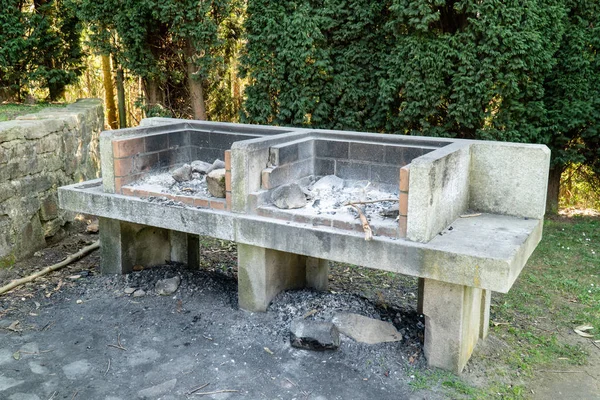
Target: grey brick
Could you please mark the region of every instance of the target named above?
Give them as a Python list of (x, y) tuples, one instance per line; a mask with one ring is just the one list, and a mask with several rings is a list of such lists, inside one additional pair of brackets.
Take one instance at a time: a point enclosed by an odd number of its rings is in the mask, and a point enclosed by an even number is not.
[(341, 159), (347, 159), (349, 150), (349, 143), (345, 142), (322, 140), (316, 140), (315, 147), (316, 157), (323, 157)]
[(399, 184), (399, 173), (400, 167), (396, 166), (384, 165), (379, 164), (371, 165), (371, 181), (383, 183), (398, 186)]
[(365, 161), (382, 162), (384, 158), (385, 154), (385, 149), (384, 145), (379, 144), (365, 143), (361, 143), (351, 142), (349, 145), (349, 159), (354, 160)]
[(215, 132), (211, 132), (209, 140), (209, 148), (215, 148), (225, 150), (230, 149), (234, 142), (238, 141), (238, 135), (223, 133)]
[(335, 175), (343, 179), (360, 180), (368, 180), (370, 176), (369, 165), (364, 163), (360, 163), (336, 160), (336, 166)]
[(190, 145), (190, 133), (186, 131), (179, 131), (177, 132), (172, 132), (168, 134), (169, 140), (169, 147), (181, 147)]
[(196, 148), (195, 155), (195, 159), (200, 160), (207, 162), (213, 163), (217, 159), (224, 160), (224, 150), (215, 148)]
[(164, 150), (168, 148), (168, 134), (156, 134), (154, 135), (149, 135), (145, 137), (146, 152), (152, 152)]
[(209, 132), (203, 131), (191, 131), (190, 134), (190, 143), (192, 146), (203, 147), (209, 147), (209, 139), (210, 135)]
[(331, 175), (335, 173), (335, 161), (330, 159), (323, 159), (317, 158), (314, 162), (314, 175), (318, 176), (322, 176)]

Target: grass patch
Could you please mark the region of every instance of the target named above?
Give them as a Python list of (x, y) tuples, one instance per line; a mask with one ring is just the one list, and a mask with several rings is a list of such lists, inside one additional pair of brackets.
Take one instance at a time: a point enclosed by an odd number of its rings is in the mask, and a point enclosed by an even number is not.
[(19, 116), (38, 112), (44, 108), (53, 107), (64, 107), (66, 104), (54, 103), (40, 103), (29, 105), (30, 104), (9, 103), (4, 104), (0, 104), (0, 122), (12, 120)]
[(600, 340), (600, 219), (591, 217), (574, 217), (545, 220), (543, 239), (508, 294), (493, 293), (491, 316), (492, 323), (491, 334), (506, 344), (502, 349), (496, 349), (488, 356), (481, 354), (473, 360), (482, 371), (486, 378), (485, 387), (477, 388), (466, 382), (468, 375), (462, 378), (440, 370), (412, 370), (406, 373), (413, 379), (409, 384), (415, 391), (432, 389), (442, 391), (451, 398), (482, 399), (526, 399), (532, 396), (527, 384), (545, 369), (568, 370), (587, 364), (588, 352), (577, 343), (573, 328), (580, 325), (590, 325), (595, 328), (587, 332), (594, 335), (594, 340)]
[[(500, 360), (493, 360), (494, 365), (501, 361), (507, 368), (502, 369), (490, 364), (490, 375), (504, 375), (504, 381), (517, 382), (527, 381), (535, 376), (537, 370), (543, 370), (544, 366), (564, 367), (585, 365), (588, 357), (587, 351), (575, 342), (572, 332), (573, 328), (580, 325), (590, 325), (595, 328), (587, 332), (594, 335), (596, 340), (600, 339), (600, 219), (588, 217), (575, 217), (545, 220), (544, 237), (509, 293), (494, 295), (491, 318), (493, 323), (501, 323), (490, 329), (492, 333), (503, 340), (509, 347)], [(495, 397), (499, 395), (509, 398), (527, 398), (521, 383), (513, 386), (491, 384), (488, 394)]]

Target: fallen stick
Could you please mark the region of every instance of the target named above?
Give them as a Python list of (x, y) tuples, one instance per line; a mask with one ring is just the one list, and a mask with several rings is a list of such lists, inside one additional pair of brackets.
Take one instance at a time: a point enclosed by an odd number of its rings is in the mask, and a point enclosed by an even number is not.
[(194, 393), (196, 395), (208, 395), (224, 393), (232, 393), (239, 392), (239, 390), (231, 390), (227, 389), (225, 390), (219, 390), (210, 392)]
[(362, 201), (358, 201), (348, 202), (343, 205), (349, 206), (361, 204), (371, 204), (381, 202), (397, 202), (400, 200), (397, 198), (395, 199), (386, 199), (374, 200)]
[(191, 390), (186, 394), (189, 395), (193, 394), (198, 391), (204, 388), (210, 384), (208, 383), (206, 383)]
[(353, 207), (354, 208), (355, 208), (359, 215), (360, 220), (365, 234), (365, 241), (371, 241), (373, 238), (373, 233), (371, 228), (366, 217), (361, 209), (357, 205), (349, 203), (348, 205)]
[(62, 268), (71, 263), (78, 260), (101, 246), (98, 240), (90, 245), (83, 248), (79, 251), (69, 256), (64, 260), (58, 263), (45, 268), (42, 270), (30, 275), (23, 278), (17, 279), (12, 281), (8, 284), (0, 288), (0, 295), (1, 295), (21, 285), (32, 281), (39, 277)]

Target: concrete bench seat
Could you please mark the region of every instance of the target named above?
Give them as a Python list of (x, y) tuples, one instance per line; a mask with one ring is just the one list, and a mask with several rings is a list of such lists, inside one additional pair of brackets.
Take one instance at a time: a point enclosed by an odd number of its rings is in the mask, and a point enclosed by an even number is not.
[[(485, 338), (488, 332), (491, 291), (507, 293), (542, 237), (549, 151), (543, 146), (408, 137), (403, 148), (401, 136), (349, 133), (285, 128), (285, 132), (272, 132), (268, 135), (233, 143), (225, 157), (230, 178), (227, 207), (223, 209), (200, 207), (175, 201), (167, 203), (116, 191), (114, 169), (105, 175), (104, 169), (114, 167), (103, 158), (104, 179), (59, 188), (60, 206), (74, 212), (97, 215), (100, 219), (102, 273), (129, 273), (136, 264), (154, 265), (169, 260), (197, 265), (199, 257), (198, 234), (233, 241), (238, 244), (239, 307), (251, 311), (265, 311), (273, 297), (282, 290), (309, 287), (319, 290), (327, 290), (329, 260), (419, 277), (419, 311), (425, 315), (425, 354), (430, 365), (458, 372), (462, 371), (479, 339)], [(281, 219), (281, 215), (261, 214), (266, 196), (273, 187), (329, 168), (336, 172), (338, 163), (342, 174), (367, 174), (372, 179), (388, 179), (396, 173), (400, 195), (400, 219), (397, 231), (365, 241), (364, 233), (335, 224), (335, 220), (317, 224), (309, 219), (303, 222)], [(174, 122), (181, 131), (181, 120), (152, 119), (145, 124), (165, 130)], [(125, 137), (115, 132), (103, 134), (104, 148), (114, 148), (111, 142)], [(193, 122), (193, 128), (200, 131), (214, 129), (215, 123)], [(236, 132), (236, 124), (217, 124), (220, 132)], [(316, 151), (314, 146), (325, 146), (329, 137), (335, 137), (336, 145)], [(372, 164), (369, 159), (371, 151), (381, 155)], [(253, 135), (260, 136), (260, 127), (253, 127)], [(408, 173), (411, 181), (402, 181), (402, 175)], [(397, 153), (403, 161), (394, 163)], [(135, 140), (141, 136), (133, 130)]]

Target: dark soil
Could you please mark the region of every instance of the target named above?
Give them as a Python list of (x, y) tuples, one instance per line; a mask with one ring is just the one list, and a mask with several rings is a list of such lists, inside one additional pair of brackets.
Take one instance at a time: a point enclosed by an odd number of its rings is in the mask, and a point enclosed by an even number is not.
[[(99, 253), (95, 252), (81, 260), (0, 297), (0, 399), (112, 399), (151, 398), (174, 399), (194, 397), (193, 389), (208, 383), (199, 393), (226, 390), (236, 390), (208, 395), (204, 398), (294, 399), (430, 399), (445, 398), (442, 388), (417, 392), (411, 385), (415, 372), (426, 369), (422, 351), (423, 320), (416, 313), (416, 283), (415, 279), (333, 263), (330, 274), (330, 292), (290, 291), (278, 294), (266, 313), (248, 313), (237, 307), (236, 254), (234, 243), (202, 238), (202, 269), (191, 270), (182, 265), (163, 265), (121, 276), (103, 276), (98, 273)], [(292, 348), (289, 343), (289, 323), (312, 311), (311, 319), (329, 320), (336, 311), (352, 312), (392, 322), (405, 338), (402, 342), (366, 345), (344, 336), (338, 351), (314, 352)], [(85, 233), (85, 226), (76, 225), (65, 238), (10, 269), (1, 271), (0, 284), (50, 265), (96, 240), (98, 236)], [(182, 278), (178, 289), (172, 296), (158, 296), (153, 289), (158, 280), (176, 275)], [(147, 293), (141, 298), (125, 294), (126, 288), (142, 289)]]

